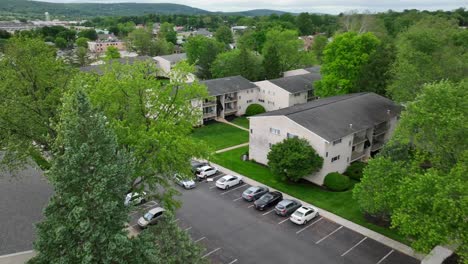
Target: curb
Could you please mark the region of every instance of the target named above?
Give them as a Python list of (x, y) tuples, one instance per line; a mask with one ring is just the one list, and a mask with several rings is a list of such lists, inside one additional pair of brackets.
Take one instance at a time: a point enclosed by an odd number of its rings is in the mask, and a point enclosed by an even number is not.
[[(416, 252), (410, 247), (367, 228), (359, 225), (355, 223), (341, 217), (321, 208), (296, 198), (285, 193), (281, 192), (285, 198), (290, 198), (295, 199), (299, 201), (304, 205), (311, 205), (315, 207), (320, 211), (320, 215), (333, 221), (347, 228), (363, 235), (379, 242), (389, 247), (419, 260), (424, 259), (425, 255)], [(210, 162), (210, 163), (228, 174), (241, 176), (245, 179), (243, 181), (251, 185), (260, 185), (267, 186), (270, 190), (275, 191), (279, 191), (264, 184), (251, 179), (243, 175), (226, 168), (218, 164)]]

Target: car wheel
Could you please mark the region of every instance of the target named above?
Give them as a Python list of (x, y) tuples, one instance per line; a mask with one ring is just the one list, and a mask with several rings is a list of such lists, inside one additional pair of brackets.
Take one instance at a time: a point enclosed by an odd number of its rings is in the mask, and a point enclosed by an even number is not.
[(239, 185), (243, 184), (243, 180), (240, 180), (239, 183)]
[(230, 186), (228, 185), (226, 185), (225, 190), (228, 190)]
[(306, 225), (308, 221), (306, 220), (304, 220), (303, 225)]

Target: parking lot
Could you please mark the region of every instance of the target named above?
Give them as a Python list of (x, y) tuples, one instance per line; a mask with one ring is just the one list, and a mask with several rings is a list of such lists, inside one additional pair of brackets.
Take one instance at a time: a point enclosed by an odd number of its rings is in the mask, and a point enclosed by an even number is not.
[[(226, 191), (215, 188), (215, 181), (225, 174), (218, 173), (210, 183), (206, 181), (198, 183), (196, 189), (186, 190), (180, 188), (183, 207), (176, 212), (177, 221), (182, 229), (187, 230), (193, 240), (205, 247), (205, 257), (210, 259), (212, 263), (358, 263), (362, 264), (373, 263), (419, 263), (418, 260), (390, 248), (378, 242), (320, 216), (303, 226), (296, 225), (286, 217), (277, 216), (272, 207), (264, 211), (258, 211), (253, 208), (253, 203), (246, 202), (241, 197), (242, 192), (251, 185), (244, 184), (233, 187)], [(155, 202), (151, 202), (144, 206), (149, 208)], [(131, 223), (136, 223), (136, 215)]]

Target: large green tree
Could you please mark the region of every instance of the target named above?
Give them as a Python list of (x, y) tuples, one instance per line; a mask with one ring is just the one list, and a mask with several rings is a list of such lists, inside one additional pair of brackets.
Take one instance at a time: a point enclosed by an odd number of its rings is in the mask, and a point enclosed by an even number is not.
[(278, 78), (282, 76), (282, 71), (280, 61), (280, 57), (279, 52), (277, 46), (273, 45), (271, 45), (266, 48), (263, 53), (264, 55), (263, 65), (266, 79), (273, 79)]
[(216, 58), (224, 49), (224, 44), (219, 42), (214, 39), (209, 38), (202, 36), (197, 36), (189, 38), (184, 47), (186, 51), (189, 63), (198, 65), (199, 67), (197, 74), (200, 78), (205, 79), (209, 79), (212, 77), (211, 70), (212, 64)]
[(164, 39), (168, 42), (173, 44), (177, 44), (177, 33), (174, 29), (174, 24), (173, 24), (166, 22), (161, 24), (160, 29), (158, 35), (159, 38)]
[(105, 55), (106, 59), (110, 60), (111, 59), (117, 59), (121, 57), (119, 50), (115, 47), (114, 46), (110, 46), (106, 48)]
[(273, 173), (275, 175), (281, 179), (284, 180), (298, 181), (303, 177), (308, 175), (321, 169), (323, 164), (323, 158), (319, 156), (306, 139), (305, 139), (295, 137), (286, 139), (279, 143), (273, 145), (267, 157), (268, 159), (268, 165)]
[(95, 29), (86, 29), (81, 31), (77, 34), (79, 38), (82, 37), (82, 38), (86, 38), (90, 40), (96, 40), (98, 39), (98, 35)]
[(167, 41), (164, 37), (159, 36), (157, 39), (153, 38), (152, 33), (149, 29), (143, 28), (139, 28), (141, 29), (136, 29), (130, 33), (127, 38), (127, 47), (131, 50), (136, 52), (140, 55), (144, 55), (155, 56), (161, 55), (172, 54), (174, 47), (172, 43)]
[(263, 78), (262, 56), (257, 55), (250, 51), (245, 49), (237, 49), (225, 53), (219, 54), (215, 61), (213, 62), (211, 71), (214, 78), (218, 78), (231, 76), (240, 75), (252, 81), (257, 81)]
[(2, 149), (6, 151), (5, 156), (2, 160), (3, 165), (10, 165), (11, 169), (27, 160), (31, 156), (42, 166), (47, 167), (47, 161), (42, 157), (47, 157), (52, 149), (52, 144), (57, 135), (54, 125), (57, 123), (60, 103), (63, 94), (68, 88), (70, 80), (74, 76), (74, 71), (65, 65), (62, 60), (56, 58), (56, 52), (54, 48), (47, 45), (40, 39), (18, 38), (11, 38), (6, 45), (4, 57), (0, 62), (0, 126), (1, 130), (0, 145)]
[(358, 34), (354, 32), (347, 32), (336, 36), (332, 42), (327, 45), (324, 51), (323, 63), (321, 69), (323, 76), (322, 80), (316, 83), (316, 96), (324, 97), (363, 91), (366, 91), (366, 87), (358, 87), (358, 80), (360, 77), (362, 67), (367, 64), (380, 43), (379, 39), (371, 33)]
[(392, 67), (391, 72), (393, 76), (393, 80), (388, 88), (388, 92), (392, 99), (401, 102), (408, 102), (415, 98), (421, 90), (424, 84), (435, 81), (446, 79), (457, 81), (467, 76), (468, 68), (468, 45), (467, 41), (459, 41), (465, 38), (459, 36), (467, 35), (466, 30), (459, 29), (455, 21), (451, 21), (444, 18), (431, 16), (422, 20), (408, 28), (408, 30), (398, 35), (396, 42), (396, 60)]
[(233, 35), (230, 28), (226, 26), (222, 26), (218, 28), (214, 35), (216, 39), (220, 42), (226, 44), (224, 45), (228, 45), (234, 42)]
[(45, 219), (37, 225), (38, 237), (34, 244), (37, 255), (30, 263), (131, 263), (132, 243), (125, 232), (124, 225), (127, 219), (127, 210), (122, 202), (122, 198), (129, 183), (133, 169), (132, 158), (119, 149), (115, 136), (107, 125), (106, 117), (92, 109), (89, 101), (83, 92), (75, 92), (65, 98), (54, 149), (55, 157), (47, 177), (54, 187), (54, 193), (45, 211)]
[(320, 64), (322, 63), (323, 53), (325, 48), (328, 43), (328, 39), (326, 36), (320, 35), (318, 35), (314, 37), (314, 41), (311, 48), (312, 50), (315, 54), (317, 59)]

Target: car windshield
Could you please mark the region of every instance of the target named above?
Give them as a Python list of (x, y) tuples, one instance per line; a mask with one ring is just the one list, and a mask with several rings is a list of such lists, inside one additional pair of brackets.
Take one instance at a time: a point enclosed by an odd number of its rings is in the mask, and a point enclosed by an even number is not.
[(278, 204), (277, 207), (278, 209), (282, 209), (286, 207), (285, 206), (281, 204)]
[(261, 200), (266, 201), (267, 201), (273, 198), (273, 196), (269, 194), (263, 196), (262, 195)]
[(153, 216), (153, 214), (152, 214), (148, 212), (148, 214), (147, 212), (144, 216), (144, 219), (148, 221), (152, 221), (151, 220)]
[(304, 213), (296, 211), (294, 214), (295, 216), (300, 217), (304, 216)]
[(252, 189), (248, 189), (244, 192), (247, 194), (249, 194), (253, 193), (253, 190)]
[(222, 178), (218, 181), (222, 183), (226, 181), (226, 178)]

